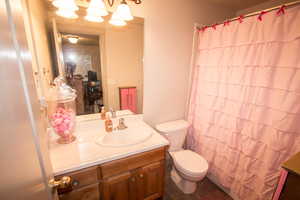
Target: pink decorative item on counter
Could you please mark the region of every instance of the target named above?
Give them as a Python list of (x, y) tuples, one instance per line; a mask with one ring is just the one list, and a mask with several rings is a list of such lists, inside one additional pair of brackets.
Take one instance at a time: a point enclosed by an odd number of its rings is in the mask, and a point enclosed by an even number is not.
[(74, 126), (75, 124), (74, 121), (76, 119), (74, 119), (76, 115), (72, 109), (65, 109), (61, 107), (58, 107), (56, 111), (51, 117), (51, 124), (54, 130), (60, 137), (65, 138), (67, 139), (65, 140), (72, 140), (76, 139), (72, 135), (70, 139), (70, 132), (71, 134), (74, 130)]
[(76, 91), (64, 83), (64, 78), (58, 77), (54, 80), (55, 86), (51, 88), (49, 93), (48, 100), (48, 118), (51, 126), (56, 134), (61, 137), (56, 141), (61, 144), (67, 144), (72, 142), (77, 138), (73, 134), (75, 130), (76, 120), (76, 110), (75, 105)]

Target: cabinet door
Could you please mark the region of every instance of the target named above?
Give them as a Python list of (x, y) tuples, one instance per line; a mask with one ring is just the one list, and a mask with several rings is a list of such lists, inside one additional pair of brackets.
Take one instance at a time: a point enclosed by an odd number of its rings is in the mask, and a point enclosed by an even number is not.
[(137, 174), (138, 179), (139, 195), (139, 199), (148, 200), (153, 200), (163, 196), (164, 180), (164, 162), (160, 161), (144, 167), (140, 169), (138, 176)]
[(70, 192), (62, 194), (59, 195), (59, 199), (62, 200), (99, 200), (100, 198), (99, 185), (97, 184), (93, 184), (79, 189), (73, 190)]
[(103, 181), (103, 200), (138, 200), (137, 191), (136, 177), (132, 176), (130, 172), (126, 172), (109, 178), (108, 178)]

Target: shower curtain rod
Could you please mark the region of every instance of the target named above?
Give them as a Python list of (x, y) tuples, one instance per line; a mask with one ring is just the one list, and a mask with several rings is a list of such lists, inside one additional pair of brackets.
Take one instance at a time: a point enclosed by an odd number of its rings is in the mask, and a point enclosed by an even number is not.
[[(294, 6), (298, 4), (300, 4), (300, 0), (298, 1), (296, 1), (288, 3), (278, 6), (272, 7), (267, 9), (254, 12), (244, 15), (243, 14), (243, 18), (245, 18), (261, 14), (262, 11), (269, 12), (273, 10), (279, 9), (280, 8), (284, 5), (286, 7), (290, 7)], [(235, 21), (240, 19), (240, 16), (234, 18), (228, 19), (219, 23), (216, 23), (217, 25), (222, 24), (225, 22), (230, 22)], [(206, 26), (205, 25), (200, 27), (198, 25), (197, 29), (199, 30), (205, 27), (209, 27), (214, 26), (214, 24), (210, 24), (212, 25)]]

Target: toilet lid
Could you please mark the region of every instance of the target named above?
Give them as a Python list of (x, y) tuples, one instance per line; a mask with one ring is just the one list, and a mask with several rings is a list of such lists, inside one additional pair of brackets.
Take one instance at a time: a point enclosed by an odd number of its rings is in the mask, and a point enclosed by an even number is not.
[(204, 173), (208, 170), (208, 164), (206, 160), (203, 157), (196, 153), (192, 151), (188, 150), (181, 150), (183, 151), (173, 152), (172, 151), (172, 155), (174, 162), (175, 166), (181, 171), (189, 175), (194, 176), (200, 175)]

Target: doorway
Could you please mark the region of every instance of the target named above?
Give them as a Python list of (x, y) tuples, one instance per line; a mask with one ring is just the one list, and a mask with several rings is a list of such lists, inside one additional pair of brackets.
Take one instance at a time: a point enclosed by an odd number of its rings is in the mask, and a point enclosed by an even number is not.
[(99, 36), (97, 35), (76, 34), (66, 33), (61, 33), (62, 41), (62, 49), (64, 65), (65, 77), (67, 82), (71, 87), (77, 91), (76, 105), (77, 113), (78, 115), (82, 115), (96, 113), (100, 112), (102, 106), (104, 106), (103, 95), (103, 91), (101, 71), (101, 66), (99, 42)]

